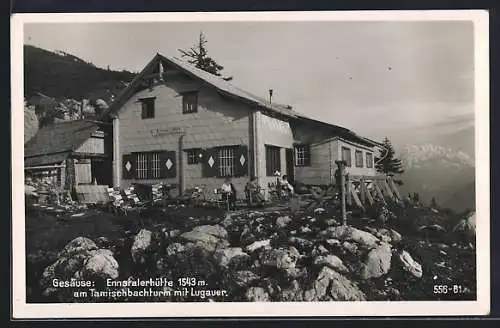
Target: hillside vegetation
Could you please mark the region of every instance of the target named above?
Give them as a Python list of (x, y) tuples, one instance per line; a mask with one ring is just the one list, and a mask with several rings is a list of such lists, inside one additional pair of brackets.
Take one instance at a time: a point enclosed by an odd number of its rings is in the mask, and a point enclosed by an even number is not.
[(131, 81), (135, 74), (128, 71), (113, 71), (97, 67), (92, 64), (72, 55), (63, 52), (57, 53), (49, 51), (29, 45), (24, 45), (24, 84), (25, 96), (31, 95), (35, 92), (40, 92), (56, 99), (65, 99), (100, 98), (109, 93), (115, 93), (125, 87), (127, 83)]

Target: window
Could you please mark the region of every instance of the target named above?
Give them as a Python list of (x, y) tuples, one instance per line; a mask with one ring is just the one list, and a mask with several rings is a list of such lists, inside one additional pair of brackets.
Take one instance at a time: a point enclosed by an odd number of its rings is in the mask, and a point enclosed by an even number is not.
[(197, 112), (197, 103), (198, 97), (197, 92), (188, 92), (183, 94), (183, 105), (182, 103), (183, 109), (183, 113), (193, 113)]
[(149, 165), (148, 164), (147, 153), (138, 153), (137, 156), (137, 178), (140, 179), (146, 179), (148, 176), (148, 169)]
[(137, 168), (136, 175), (138, 179), (146, 179), (159, 178), (161, 177), (160, 164), (160, 154), (157, 152), (151, 152), (147, 153), (136, 153), (137, 159)]
[(140, 99), (141, 105), (141, 118), (143, 119), (154, 118), (155, 114), (155, 98), (142, 98), (144, 99)]
[(361, 168), (363, 167), (363, 155), (362, 151), (358, 150), (356, 150), (355, 153), (355, 163), (356, 167)]
[(190, 165), (198, 164), (199, 163), (199, 159), (200, 149), (188, 149), (187, 152), (187, 164)]
[(298, 166), (309, 166), (310, 164), (310, 149), (309, 145), (299, 145), (295, 146), (295, 165)]
[(277, 171), (281, 173), (281, 167), (280, 148), (278, 147), (273, 146), (269, 146), (265, 145), (266, 151), (266, 175), (269, 176), (274, 176), (275, 172)]
[(226, 146), (203, 149), (203, 156), (198, 160), (201, 164), (202, 172), (202, 177), (226, 177), (230, 176), (235, 177), (240, 177), (248, 174), (248, 147), (245, 145), (231, 145)]
[(233, 176), (235, 171), (234, 162), (234, 148), (232, 147), (224, 147), (218, 149), (219, 165), (219, 176), (222, 177)]
[(160, 157), (159, 153), (151, 153), (151, 163), (152, 168), (151, 177), (154, 178), (160, 178)]
[(373, 168), (373, 154), (371, 153), (366, 153), (366, 167), (369, 168)]
[(347, 147), (342, 147), (342, 161), (345, 161), (347, 167), (351, 167), (352, 165), (351, 153), (351, 149)]

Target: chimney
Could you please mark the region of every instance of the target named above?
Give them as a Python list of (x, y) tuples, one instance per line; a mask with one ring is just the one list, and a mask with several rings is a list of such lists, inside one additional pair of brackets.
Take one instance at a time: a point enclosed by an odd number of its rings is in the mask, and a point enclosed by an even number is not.
[(269, 101), (271, 105), (272, 103), (272, 101), (273, 89), (269, 89)]

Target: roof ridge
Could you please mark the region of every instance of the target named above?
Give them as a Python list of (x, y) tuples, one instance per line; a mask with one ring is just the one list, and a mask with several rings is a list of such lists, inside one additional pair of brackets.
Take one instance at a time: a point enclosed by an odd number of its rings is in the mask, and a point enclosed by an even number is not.
[(238, 88), (237, 86), (229, 81), (225, 80), (222, 76), (218, 76), (199, 68), (185, 60), (179, 57), (175, 56), (167, 56), (160, 54), (159, 55), (167, 59), (172, 59), (180, 61), (186, 65), (190, 66), (192, 68), (195, 70), (200, 71), (200, 73), (206, 74), (210, 74), (215, 78), (219, 79), (221, 82), (226, 83), (234, 87)]
[(173, 65), (175, 69), (179, 70), (198, 79), (214, 88), (219, 92), (225, 95), (248, 102), (257, 107), (273, 114), (280, 115), (289, 119), (295, 119), (304, 120), (317, 123), (335, 128), (360, 139), (363, 139), (350, 129), (315, 119), (313, 119), (304, 113), (294, 110), (292, 106), (288, 104), (273, 103), (264, 97), (256, 95), (238, 86), (230, 81), (225, 80), (222, 76), (218, 76), (204, 70), (178, 57), (166, 55), (157, 52), (156, 54), (126, 88), (115, 100), (110, 106), (107, 113), (111, 113), (118, 110), (124, 101), (132, 94), (134, 84), (138, 83), (140, 78), (150, 66), (162, 60)]
[(42, 127), (41, 128), (56, 126), (61, 125), (73, 123), (78, 123), (82, 122), (93, 123), (95, 123), (90, 120), (86, 119), (79, 119), (75, 120), (62, 120), (45, 125)]

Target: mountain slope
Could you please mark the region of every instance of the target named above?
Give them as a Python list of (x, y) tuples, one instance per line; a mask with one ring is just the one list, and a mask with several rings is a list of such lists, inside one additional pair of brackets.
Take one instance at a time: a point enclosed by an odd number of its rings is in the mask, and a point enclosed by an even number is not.
[(127, 71), (113, 71), (99, 68), (75, 56), (62, 52), (56, 53), (29, 45), (24, 45), (24, 91), (25, 95), (29, 95), (35, 92), (40, 92), (51, 97), (58, 99), (77, 99), (88, 98), (92, 99), (105, 98), (109, 94), (115, 94), (125, 87), (127, 83), (133, 79), (134, 74)]
[(400, 190), (405, 194), (416, 192), (420, 195), (420, 199), (425, 203), (430, 203), (433, 197), (440, 206), (451, 209), (457, 212), (475, 208), (475, 171), (474, 160), (468, 155), (462, 151), (457, 151), (444, 147), (431, 144), (415, 145), (405, 147), (401, 154), (405, 169), (405, 173), (401, 176), (404, 183)]

